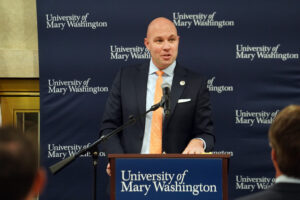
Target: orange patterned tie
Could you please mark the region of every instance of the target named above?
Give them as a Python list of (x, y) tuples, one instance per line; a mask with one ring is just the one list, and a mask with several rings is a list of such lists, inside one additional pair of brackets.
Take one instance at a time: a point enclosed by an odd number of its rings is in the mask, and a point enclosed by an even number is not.
[[(161, 154), (162, 152), (162, 131), (163, 113), (163, 109), (160, 107), (152, 113), (151, 131), (150, 142), (150, 154)], [(156, 71), (156, 73), (158, 76), (156, 83), (154, 99), (154, 104), (159, 103), (162, 97), (162, 90), (161, 85), (163, 81), (162, 76), (165, 73), (162, 71)]]

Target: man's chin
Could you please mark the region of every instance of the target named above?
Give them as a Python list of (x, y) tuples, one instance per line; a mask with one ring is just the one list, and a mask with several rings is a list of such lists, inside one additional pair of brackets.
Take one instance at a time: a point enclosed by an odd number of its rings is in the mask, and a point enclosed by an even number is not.
[(162, 64), (159, 66), (157, 67), (162, 70), (166, 68), (171, 65), (171, 63), (167, 63), (168, 64), (166, 64), (166, 63)]
[(167, 67), (171, 65), (171, 64), (174, 62), (170, 59), (166, 60), (162, 60), (164, 61), (160, 64), (163, 64), (161, 65)]

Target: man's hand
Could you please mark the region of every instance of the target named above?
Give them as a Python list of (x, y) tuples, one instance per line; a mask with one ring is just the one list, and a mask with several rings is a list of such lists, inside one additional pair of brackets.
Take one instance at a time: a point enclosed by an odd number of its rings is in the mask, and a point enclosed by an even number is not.
[(111, 176), (111, 174), (110, 163), (108, 163), (107, 166), (106, 171), (109, 176)]
[(203, 141), (200, 139), (192, 139), (187, 146), (183, 152), (183, 154), (199, 154), (204, 153), (204, 148)]

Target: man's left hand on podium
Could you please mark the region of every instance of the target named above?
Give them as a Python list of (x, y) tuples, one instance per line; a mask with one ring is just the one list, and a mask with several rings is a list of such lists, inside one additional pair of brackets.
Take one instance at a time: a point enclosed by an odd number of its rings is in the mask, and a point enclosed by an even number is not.
[(202, 140), (200, 139), (195, 139), (197, 138), (193, 139), (192, 139), (187, 146), (183, 152), (183, 154), (198, 154), (205, 153), (204, 149), (204, 145)]

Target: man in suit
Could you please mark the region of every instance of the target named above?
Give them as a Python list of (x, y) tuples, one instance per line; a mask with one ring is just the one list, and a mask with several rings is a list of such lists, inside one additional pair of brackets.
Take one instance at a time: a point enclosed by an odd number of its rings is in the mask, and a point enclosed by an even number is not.
[[(211, 107), (209, 93), (205, 79), (201, 76), (178, 64), (176, 60), (178, 52), (179, 38), (175, 25), (168, 19), (160, 17), (153, 20), (149, 25), (147, 31), (147, 35), (144, 41), (146, 48), (150, 51), (151, 57), (150, 63), (122, 68), (121, 69), (114, 80), (107, 102), (103, 117), (101, 129), (101, 135), (106, 134), (120, 126), (128, 120), (130, 115), (137, 117), (141, 115), (154, 104), (158, 103), (155, 99), (157, 83), (162, 77), (162, 82), (171, 85), (170, 104), (170, 114), (163, 119), (162, 132), (161, 148), (157, 153), (177, 153), (194, 154), (212, 150), (214, 146), (215, 140), (213, 133), (213, 124), (211, 118)], [(135, 124), (125, 129), (120, 133), (110, 138), (103, 145), (107, 153), (154, 153), (151, 150), (151, 137), (155, 112), (160, 112), (158, 111), (147, 113), (146, 118), (139, 118)], [(162, 75), (157, 74), (162, 71)]]
[(300, 198), (300, 130), (300, 106), (296, 105), (290, 105), (282, 110), (277, 116), (273, 122), (269, 130), (269, 138), (271, 149), (271, 157), (276, 173), (276, 180), (274, 185), (264, 191), (241, 198), (238, 200), (299, 200)]
[(0, 191), (0, 199), (19, 200), (31, 200), (38, 195), (41, 190), (43, 189), (46, 177), (45, 171), (37, 166), (38, 162), (38, 153), (37, 148), (23, 133), (12, 128), (5, 127), (0, 129)]

